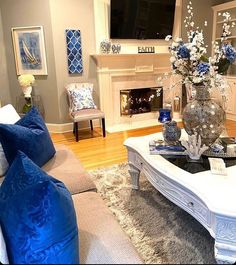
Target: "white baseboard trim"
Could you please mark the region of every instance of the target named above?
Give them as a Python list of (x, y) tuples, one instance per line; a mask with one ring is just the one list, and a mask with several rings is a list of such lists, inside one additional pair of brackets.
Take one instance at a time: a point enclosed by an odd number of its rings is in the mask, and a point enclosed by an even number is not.
[[(72, 123), (56, 124), (50, 123), (46, 123), (46, 125), (50, 133), (61, 133), (72, 132), (73, 130), (73, 123), (71, 122)], [(79, 123), (81, 124), (81, 128), (78, 129), (81, 130), (91, 128), (88, 126), (84, 124), (86, 123)], [(94, 119), (93, 124), (94, 127), (99, 127), (99, 121), (95, 121)]]
[(73, 123), (58, 124), (46, 123), (46, 125), (50, 133), (62, 133), (71, 132), (73, 129)]

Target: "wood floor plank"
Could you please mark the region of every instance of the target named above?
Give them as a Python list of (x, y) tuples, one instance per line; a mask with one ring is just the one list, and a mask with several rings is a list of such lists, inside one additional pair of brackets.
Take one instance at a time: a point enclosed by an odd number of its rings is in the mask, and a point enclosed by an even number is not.
[[(79, 131), (79, 142), (75, 142), (75, 138), (72, 132), (59, 134), (51, 134), (53, 142), (56, 144), (62, 144), (68, 146), (75, 154), (79, 159), (83, 165), (87, 170), (107, 166), (118, 163), (127, 162), (127, 151), (123, 144), (125, 140), (129, 137), (133, 137), (142, 136), (163, 131), (161, 125), (151, 127), (120, 132), (114, 133), (107, 133), (107, 135), (104, 139), (102, 136), (102, 132), (100, 128), (94, 128), (94, 131), (92, 132), (88, 129), (83, 130)], [(226, 126), (227, 132), (229, 136), (236, 136), (236, 121), (226, 120)], [(178, 123), (179, 127), (183, 128), (182, 123)]]

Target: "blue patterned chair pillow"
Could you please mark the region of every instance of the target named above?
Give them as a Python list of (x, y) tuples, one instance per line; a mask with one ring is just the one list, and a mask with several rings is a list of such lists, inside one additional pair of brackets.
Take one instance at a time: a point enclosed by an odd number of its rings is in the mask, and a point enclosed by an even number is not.
[(71, 195), (63, 183), (55, 179), (48, 175), (28, 158), (23, 152), (18, 151), (16, 158), (10, 167), (4, 180), (0, 188), (0, 221), (8, 252), (8, 256), (10, 264), (79, 264), (78, 229), (75, 211)]
[(83, 109), (96, 109), (97, 107), (94, 102), (92, 94), (93, 92), (93, 85), (88, 83), (75, 83), (68, 86), (67, 85), (67, 90), (69, 98), (70, 106), (70, 111), (71, 113), (76, 112)]
[(50, 136), (47, 128), (44, 122), (42, 117), (38, 111), (34, 106), (24, 117), (14, 124), (0, 124), (0, 140), (7, 160), (10, 166), (16, 155), (18, 150), (23, 151), (35, 163), (41, 167), (53, 157), (55, 153), (55, 149)]

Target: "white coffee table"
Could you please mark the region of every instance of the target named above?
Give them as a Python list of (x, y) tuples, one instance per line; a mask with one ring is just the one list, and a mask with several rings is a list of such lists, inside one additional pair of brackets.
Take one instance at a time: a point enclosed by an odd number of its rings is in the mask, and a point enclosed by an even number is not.
[[(192, 174), (176, 166), (160, 155), (149, 155), (149, 140), (158, 139), (162, 138), (162, 133), (154, 134), (142, 137), (132, 137), (127, 139), (123, 144), (127, 147), (128, 153), (129, 170), (132, 180), (132, 187), (139, 190), (139, 178), (141, 170), (153, 186), (167, 198), (190, 214), (204, 226), (215, 240), (215, 258), (218, 264), (227, 263), (232, 264), (236, 262), (236, 166), (227, 167), (227, 176), (217, 175), (213, 175), (209, 170), (203, 172)], [(186, 138), (186, 133), (182, 132), (181, 138)]]

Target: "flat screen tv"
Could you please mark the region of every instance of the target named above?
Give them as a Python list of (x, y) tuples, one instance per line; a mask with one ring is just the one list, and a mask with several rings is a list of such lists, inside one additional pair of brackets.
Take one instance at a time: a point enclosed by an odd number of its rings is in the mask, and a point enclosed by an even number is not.
[(168, 35), (172, 35), (174, 20), (176, 0), (111, 0), (110, 7), (110, 38), (113, 39), (164, 39)]

